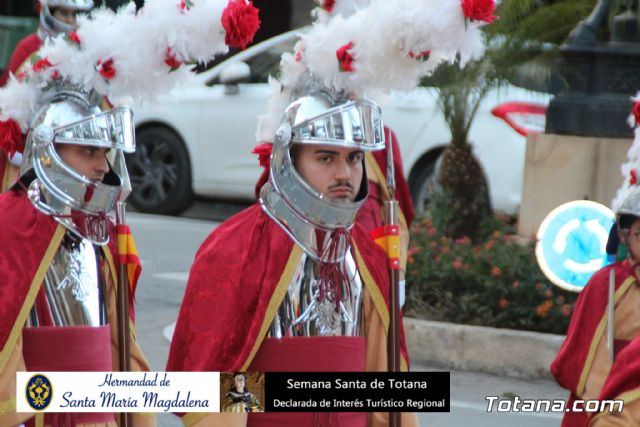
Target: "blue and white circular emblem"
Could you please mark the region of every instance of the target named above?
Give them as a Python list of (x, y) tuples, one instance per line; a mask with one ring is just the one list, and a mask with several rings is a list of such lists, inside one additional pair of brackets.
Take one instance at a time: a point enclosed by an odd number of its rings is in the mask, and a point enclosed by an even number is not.
[(26, 399), (29, 405), (35, 410), (45, 410), (50, 403), (53, 395), (53, 388), (49, 379), (45, 375), (37, 374), (31, 377), (26, 386)]
[(607, 261), (606, 246), (610, 229), (615, 221), (614, 213), (607, 207), (601, 204), (591, 201), (580, 200), (566, 203), (556, 208), (548, 214), (541, 224), (537, 234), (536, 257), (541, 270), (550, 281), (560, 287), (575, 292), (580, 292), (594, 273), (605, 265)]

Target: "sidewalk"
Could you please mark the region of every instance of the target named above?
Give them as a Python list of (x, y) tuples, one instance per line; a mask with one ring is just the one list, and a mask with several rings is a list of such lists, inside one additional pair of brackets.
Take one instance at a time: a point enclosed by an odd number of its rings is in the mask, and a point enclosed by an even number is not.
[(564, 336), (525, 331), (521, 331), (438, 322), (409, 318), (404, 318), (408, 349), (412, 364), (420, 364), (440, 368), (489, 373), (494, 375), (528, 379), (552, 379), (548, 368), (564, 340)]

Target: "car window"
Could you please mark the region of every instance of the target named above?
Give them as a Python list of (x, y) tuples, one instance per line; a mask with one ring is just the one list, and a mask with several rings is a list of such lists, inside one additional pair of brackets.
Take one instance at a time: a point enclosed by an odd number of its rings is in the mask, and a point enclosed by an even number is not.
[(269, 75), (276, 77), (279, 75), (279, 64), (281, 56), (284, 52), (292, 52), (295, 44), (297, 42), (297, 38), (292, 38), (272, 47), (265, 51), (248, 59), (246, 61), (250, 68), (251, 72), (250, 83), (266, 83)]
[[(298, 41), (297, 37), (292, 37), (253, 56), (244, 60), (250, 68), (251, 74), (248, 83), (267, 83), (269, 74), (275, 77), (279, 77), (279, 64), (282, 53), (287, 52), (292, 52), (295, 44)], [(217, 76), (206, 83), (208, 86), (220, 84), (219, 78)]]

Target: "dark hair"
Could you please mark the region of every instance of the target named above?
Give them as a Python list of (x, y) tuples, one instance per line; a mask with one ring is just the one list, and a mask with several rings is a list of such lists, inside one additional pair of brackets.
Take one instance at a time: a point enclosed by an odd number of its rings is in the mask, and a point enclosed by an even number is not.
[(289, 149), (291, 159), (294, 166), (296, 166), (296, 160), (300, 151), (301, 147), (301, 145), (296, 143), (293, 143), (290, 148), (290, 151)]
[(621, 214), (618, 221), (618, 225), (620, 229), (630, 229), (633, 224), (638, 220), (640, 219), (640, 217), (630, 214)]

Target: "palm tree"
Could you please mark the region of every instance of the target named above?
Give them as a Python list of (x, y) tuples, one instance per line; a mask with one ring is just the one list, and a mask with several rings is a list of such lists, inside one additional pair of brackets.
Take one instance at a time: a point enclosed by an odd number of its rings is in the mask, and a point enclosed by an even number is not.
[[(597, 0), (504, 0), (497, 9), (498, 21), (484, 28), (488, 47), (485, 58), (468, 64), (462, 69), (456, 64), (442, 65), (434, 74), (423, 80), (422, 85), (435, 91), (440, 109), (451, 132), (451, 142), (442, 152), (436, 178), (446, 197), (447, 211), (455, 213), (448, 216), (442, 232), (454, 238), (465, 236), (476, 238), (483, 219), (491, 214), (489, 191), (486, 178), (468, 140), (468, 133), (480, 103), (490, 90), (507, 82), (523, 85), (534, 81), (537, 86), (528, 88), (548, 91), (557, 55), (557, 49), (572, 29), (591, 12)], [(543, 86), (537, 85), (540, 80), (547, 81)]]
[(472, 147), (468, 140), (469, 130), (482, 98), (498, 83), (491, 63), (487, 58), (467, 64), (462, 70), (457, 63), (444, 65), (438, 68), (434, 74), (423, 80), (422, 84), (431, 88), (436, 92), (437, 101), (451, 133), (451, 142), (442, 152), (436, 178), (441, 186), (447, 201), (447, 211), (456, 213), (449, 216), (442, 232), (454, 238), (465, 236), (475, 238), (480, 224), (485, 217), (491, 213), (489, 190), (484, 172), (479, 162), (473, 153)]

